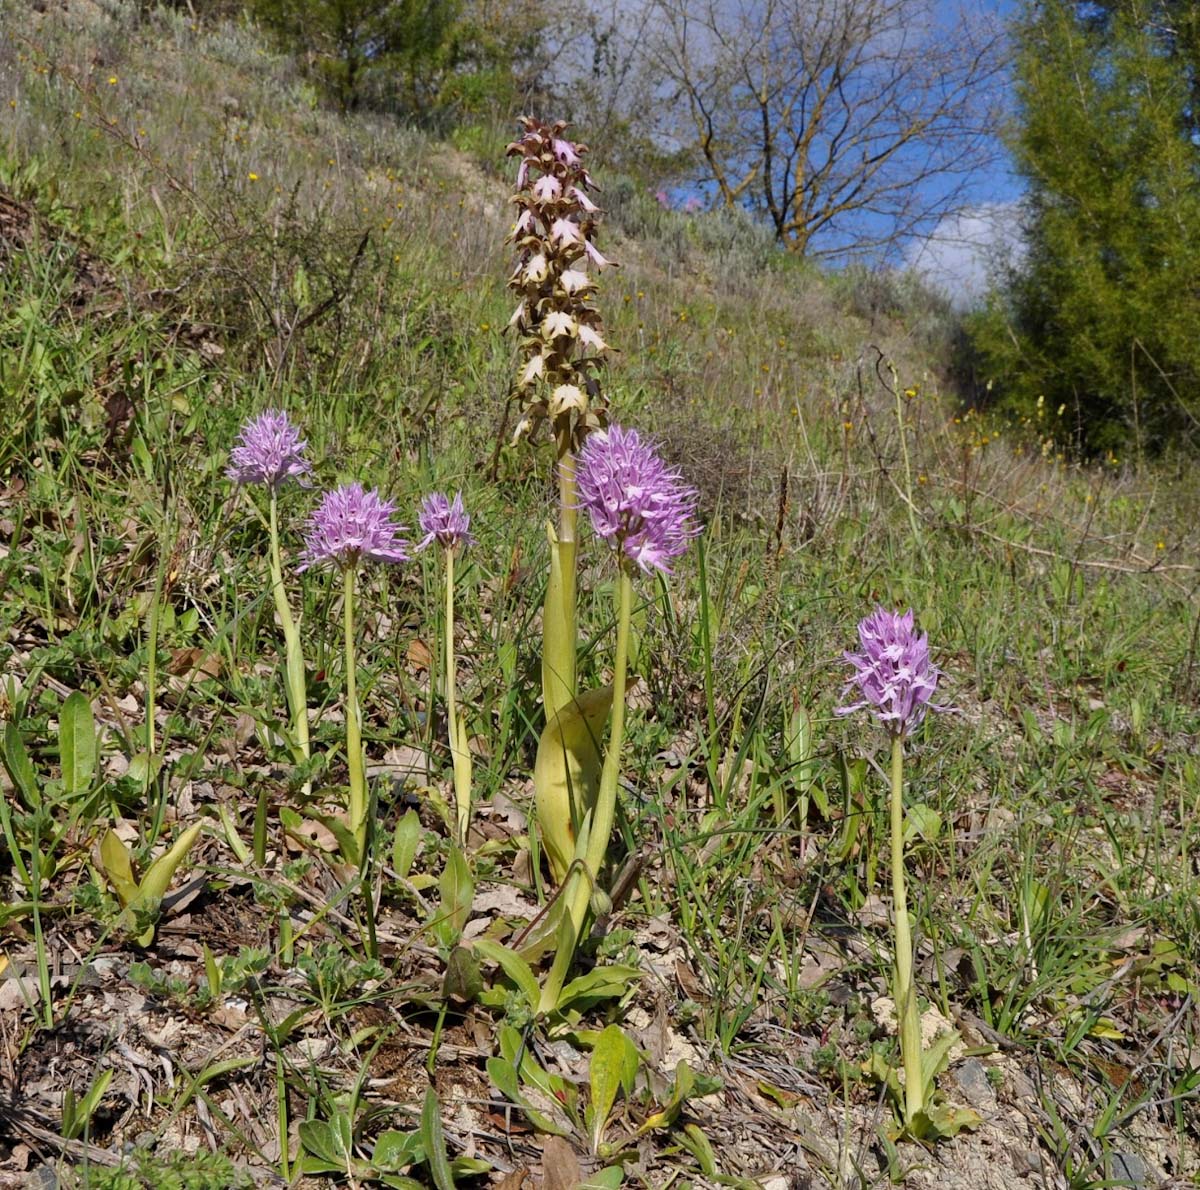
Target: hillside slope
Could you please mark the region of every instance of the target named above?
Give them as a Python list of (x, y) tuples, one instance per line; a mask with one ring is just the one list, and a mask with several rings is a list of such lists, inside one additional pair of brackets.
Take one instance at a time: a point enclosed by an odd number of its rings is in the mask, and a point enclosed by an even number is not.
[[(0, 166), (0, 686), (4, 811), (0, 1172), (16, 1186), (53, 1171), (68, 1185), (409, 1184), (686, 1185), (983, 1187), (1200, 1184), (1200, 850), (1196, 481), (1188, 465), (1076, 467), (1052, 452), (1048, 408), (1022, 427), (958, 406), (943, 392), (950, 314), (909, 280), (822, 272), (783, 257), (745, 220), (664, 210), (645, 186), (605, 175), (603, 145), (590, 158), (605, 208), (597, 301), (613, 351), (601, 380), (614, 419), (650, 433), (698, 491), (703, 533), (669, 576), (638, 580), (627, 735), (607, 910), (579, 965), (599, 990), (537, 1027), (518, 980), (481, 962), (474, 941), (534, 938), (550, 893), (534, 840), (531, 775), (542, 725), (539, 644), (555, 477), (547, 445), (513, 444), (509, 178), (501, 131), (462, 130), (470, 154), (375, 116), (335, 117), (254, 30), (111, 2), (66, 0), (31, 16), (22, 4), (1, 8), (0, 97), (9, 116)], [(346, 849), (345, 589), (334, 575), (295, 572), (317, 490), (279, 490), (286, 588), (299, 616), (313, 757), (296, 759), (284, 696), (287, 634), (271, 599), (266, 502), (224, 478), (240, 423), (265, 408), (285, 408), (304, 434), (315, 489), (355, 480), (379, 487), (411, 527), (425, 492), (462, 490), (476, 539), (457, 572), (457, 685), (477, 791), (467, 867), (457, 867), (439, 643), (445, 625), (437, 550), (363, 573), (354, 634), (376, 863), (364, 881)], [(901, 1142), (885, 1071), (896, 1066), (884, 733), (839, 707), (856, 623), (877, 604), (915, 608), (940, 670), (939, 708), (907, 745), (909, 896), (924, 1024), (960, 1034), (938, 1073), (947, 1100), (980, 1116), (978, 1127), (929, 1147)], [(596, 538), (583, 536), (581, 689), (612, 677), (615, 569)], [(196, 822), (203, 828), (164, 897), (128, 909), (128, 883)], [(618, 1024), (639, 1052), (598, 1122), (600, 1031)], [(270, 835), (264, 863), (252, 860), (259, 820)]]

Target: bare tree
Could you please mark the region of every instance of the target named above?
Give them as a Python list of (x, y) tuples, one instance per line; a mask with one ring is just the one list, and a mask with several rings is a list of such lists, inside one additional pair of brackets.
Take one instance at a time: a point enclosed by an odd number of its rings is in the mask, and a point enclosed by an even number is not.
[(651, 0), (657, 19), (646, 46), (664, 86), (659, 107), (671, 125), (668, 134), (694, 147), (701, 182), (719, 205), (745, 207), (769, 219), (780, 241), (798, 255), (885, 254), (909, 235), (929, 230), (936, 220), (964, 203), (981, 170), (998, 155), (998, 94), (1005, 53), (1003, 30), (965, 2), (957, 12), (934, 0)]
[(644, 117), (661, 88), (646, 54), (647, 34), (657, 19), (653, 0), (579, 0), (574, 4), (555, 9), (543, 36), (552, 64), (548, 89), (554, 103), (552, 116), (566, 118), (584, 132), (597, 159), (611, 162), (642, 155), (654, 144), (657, 131)]

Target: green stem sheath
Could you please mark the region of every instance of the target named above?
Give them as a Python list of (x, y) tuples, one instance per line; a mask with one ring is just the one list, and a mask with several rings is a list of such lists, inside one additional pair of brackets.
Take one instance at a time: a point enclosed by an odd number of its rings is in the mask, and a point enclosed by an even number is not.
[(543, 617), (543, 700), (548, 724), (560, 710), (574, 702), (577, 693), (576, 634), (577, 579), (576, 572), (577, 544), (577, 484), (569, 415), (563, 415), (556, 429), (556, 463), (559, 494), (558, 524), (552, 540), (553, 558)]
[(452, 546), (445, 549), (446, 568), (445, 623), (445, 695), (447, 704), (448, 726), (454, 781), (458, 836), (460, 844), (465, 848), (467, 844), (471, 810), (470, 768), (466, 742), (458, 715), (456, 691), (455, 619), (454, 611), (455, 550)]
[(578, 848), (568, 879), (566, 909), (571, 925), (571, 946), (559, 946), (540, 998), (539, 1013), (548, 1013), (556, 1007), (575, 950), (581, 937), (584, 921), (604, 860), (615, 820), (623, 741), (628, 650), (633, 596), (633, 581), (628, 564), (622, 559), (618, 589), (617, 636), (614, 666), (611, 729), (595, 806), (590, 822), (580, 834), (581, 841), (587, 840), (583, 855)]
[(890, 815), (891, 853), (895, 942), (895, 983), (894, 996), (900, 1036), (901, 1057), (905, 1075), (905, 1123), (910, 1126), (924, 1106), (924, 1085), (921, 1032), (913, 974), (913, 949), (908, 917), (904, 863), (903, 813), (903, 736), (895, 735), (892, 740)]
[(277, 501), (276, 493), (272, 490), (270, 498), (270, 562), (273, 599), (285, 640), (286, 676), (286, 691), (297, 750), (296, 760), (307, 760), (310, 756), (310, 748), (305, 671), (298, 628), (290, 608), (285, 589), (278, 526)]
[(346, 672), (346, 743), (349, 778), (349, 826), (358, 848), (358, 861), (361, 867), (365, 864), (366, 818), (367, 794), (364, 770), (364, 758), (361, 734), (361, 721), (357, 693), (354, 629), (355, 564), (343, 566), (344, 594), (343, 600)]

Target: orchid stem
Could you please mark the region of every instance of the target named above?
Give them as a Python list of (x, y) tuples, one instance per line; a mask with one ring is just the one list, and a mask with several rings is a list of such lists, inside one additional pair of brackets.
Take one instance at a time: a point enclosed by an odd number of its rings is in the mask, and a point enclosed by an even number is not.
[(905, 1074), (904, 1111), (905, 1124), (910, 1127), (924, 1107), (924, 1084), (921, 1031), (913, 975), (913, 949), (907, 909), (903, 831), (903, 737), (897, 733), (892, 739), (890, 817), (891, 854), (895, 940), (895, 999), (902, 1063)]
[(360, 868), (365, 867), (366, 819), (366, 789), (360, 715), (357, 693), (354, 627), (355, 565), (347, 565), (343, 567), (344, 585), (344, 618), (346, 677), (346, 742), (349, 779), (349, 826), (358, 850), (357, 860)]
[(577, 505), (578, 501), (574, 453), (571, 448), (571, 434), (569, 420), (556, 429), (559, 496), (558, 524), (552, 547), (557, 556), (557, 583), (553, 578), (548, 585), (543, 620), (543, 699), (547, 724), (563, 708), (574, 703), (577, 691), (576, 633), (577, 575)]
[(458, 715), (456, 691), (455, 620), (454, 608), (455, 548), (451, 546), (445, 549), (446, 567), (445, 654), (445, 694), (447, 706), (449, 740), (452, 760), (458, 837), (461, 846), (465, 849), (467, 845), (471, 810), (471, 792), (470, 760)]
[[(269, 558), (272, 594), (276, 611), (285, 639), (286, 673), (285, 688), (294, 737), (293, 758), (299, 764), (310, 756), (304, 666), (298, 631), (287, 598), (284, 584), (278, 526), (277, 495), (272, 487), (269, 502)], [(253, 830), (253, 852), (255, 864), (262, 866), (266, 858), (268, 803), (268, 785), (260, 781)], [(312, 782), (306, 782), (304, 793), (308, 795)]]
[(633, 595), (632, 577), (626, 562), (622, 559), (618, 590), (617, 636), (614, 666), (611, 730), (595, 806), (588, 829), (580, 832), (581, 848), (577, 848), (576, 860), (568, 877), (570, 884), (565, 908), (570, 920), (571, 945), (559, 947), (540, 998), (539, 1013), (548, 1013), (556, 1008), (576, 948), (581, 938), (585, 917), (603, 865), (615, 819), (623, 740), (628, 651)]
[[(296, 747), (294, 753), (298, 761), (307, 761), (310, 756), (310, 747), (305, 670), (298, 628), (290, 607), (285, 590), (279, 535), (276, 492), (272, 489), (270, 497), (270, 561), (273, 599), (285, 640), (286, 670), (286, 690)], [(311, 790), (310, 781), (305, 787), (306, 794)]]

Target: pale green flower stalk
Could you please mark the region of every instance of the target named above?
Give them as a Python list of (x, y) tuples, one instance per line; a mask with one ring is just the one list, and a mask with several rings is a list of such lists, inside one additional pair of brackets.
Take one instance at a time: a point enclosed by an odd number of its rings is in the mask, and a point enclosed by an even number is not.
[(601, 905), (608, 899), (598, 884), (615, 819), (625, 718), (628, 652), (635, 570), (669, 572), (671, 559), (682, 554), (698, 530), (693, 520), (696, 497), (675, 472), (665, 466), (652, 445), (641, 440), (637, 432), (614, 425), (590, 435), (579, 457), (578, 484), (580, 507), (588, 512), (594, 531), (617, 551), (619, 559), (611, 731), (595, 802), (582, 821), (565, 889), (566, 905), (554, 960), (540, 997), (539, 1013), (551, 1013), (557, 1006), (574, 953), (580, 941), (589, 905)]
[(509, 238), (518, 248), (520, 258), (508, 284), (521, 298), (509, 324), (522, 335), (522, 367), (514, 387), (525, 403), (515, 437), (531, 434), (548, 421), (555, 443), (559, 500), (557, 524), (547, 524), (551, 563), (543, 615), (542, 685), (546, 723), (535, 773), (535, 802), (542, 841), (555, 881), (563, 880), (577, 841), (575, 831), (589, 799), (594, 797), (598, 757), (587, 724), (602, 713), (602, 699), (579, 700), (577, 685), (577, 518), (576, 454), (589, 433), (606, 424), (597, 373), (605, 349), (600, 317), (589, 297), (596, 285), (586, 270), (589, 264), (599, 270), (612, 265), (593, 245), (597, 207), (587, 195), (593, 184), (581, 160), (587, 148), (564, 139), (565, 123), (548, 124), (523, 116), (524, 135), (508, 147), (508, 155), (520, 157), (513, 202), (520, 210)]
[(904, 1073), (904, 1121), (907, 1129), (919, 1133), (918, 1118), (926, 1108), (921, 1028), (913, 970), (913, 947), (908, 916), (904, 859), (903, 763), (905, 738), (921, 724), (928, 709), (944, 710), (930, 702), (941, 672), (930, 662), (927, 635), (915, 632), (912, 610), (902, 615), (880, 607), (858, 625), (861, 653), (846, 652), (845, 658), (855, 669), (845, 691), (857, 690), (859, 700), (836, 709), (838, 714), (846, 714), (868, 708), (887, 729), (891, 739), (890, 802), (891, 870), (893, 892), (895, 985), (894, 992)]
[(445, 559), (445, 695), (447, 706), (448, 731), (452, 762), (458, 842), (465, 849), (468, 841), (472, 800), (472, 766), (464, 722), (458, 713), (456, 691), (455, 624), (454, 584), (456, 551), (473, 541), (469, 532), (470, 516), (464, 510), (460, 491), (451, 502), (444, 494), (435, 492), (424, 499), (418, 518), (419, 526), (425, 536), (417, 548), (422, 550), (435, 541), (442, 547)]
[[(305, 486), (311, 467), (303, 456), (306, 445), (283, 411), (267, 411), (245, 424), (231, 453), (227, 477), (240, 485), (265, 485), (269, 495), (269, 560), (272, 596), (285, 642), (285, 687), (292, 731), (294, 761), (303, 765), (310, 759), (310, 747), (305, 669), (299, 631), (288, 600), (284, 583), (278, 524), (278, 491), (285, 483), (293, 479)], [(253, 848), (255, 862), (260, 865), (265, 862), (267, 826), (267, 787), (263, 782), (257, 802), (254, 825)], [(305, 782), (304, 793), (310, 792), (311, 783)]]
[(319, 564), (332, 564), (342, 571), (343, 583), (343, 621), (346, 668), (346, 743), (348, 774), (348, 827), (356, 848), (355, 860), (362, 870), (367, 866), (367, 820), (368, 797), (361, 729), (361, 713), (357, 693), (355, 644), (355, 603), (357, 570), (363, 559), (394, 563), (408, 561), (407, 544), (400, 535), (403, 527), (390, 520), (396, 508), (392, 502), (383, 500), (375, 490), (366, 491), (356, 482), (327, 493), (309, 521), (300, 571)]

